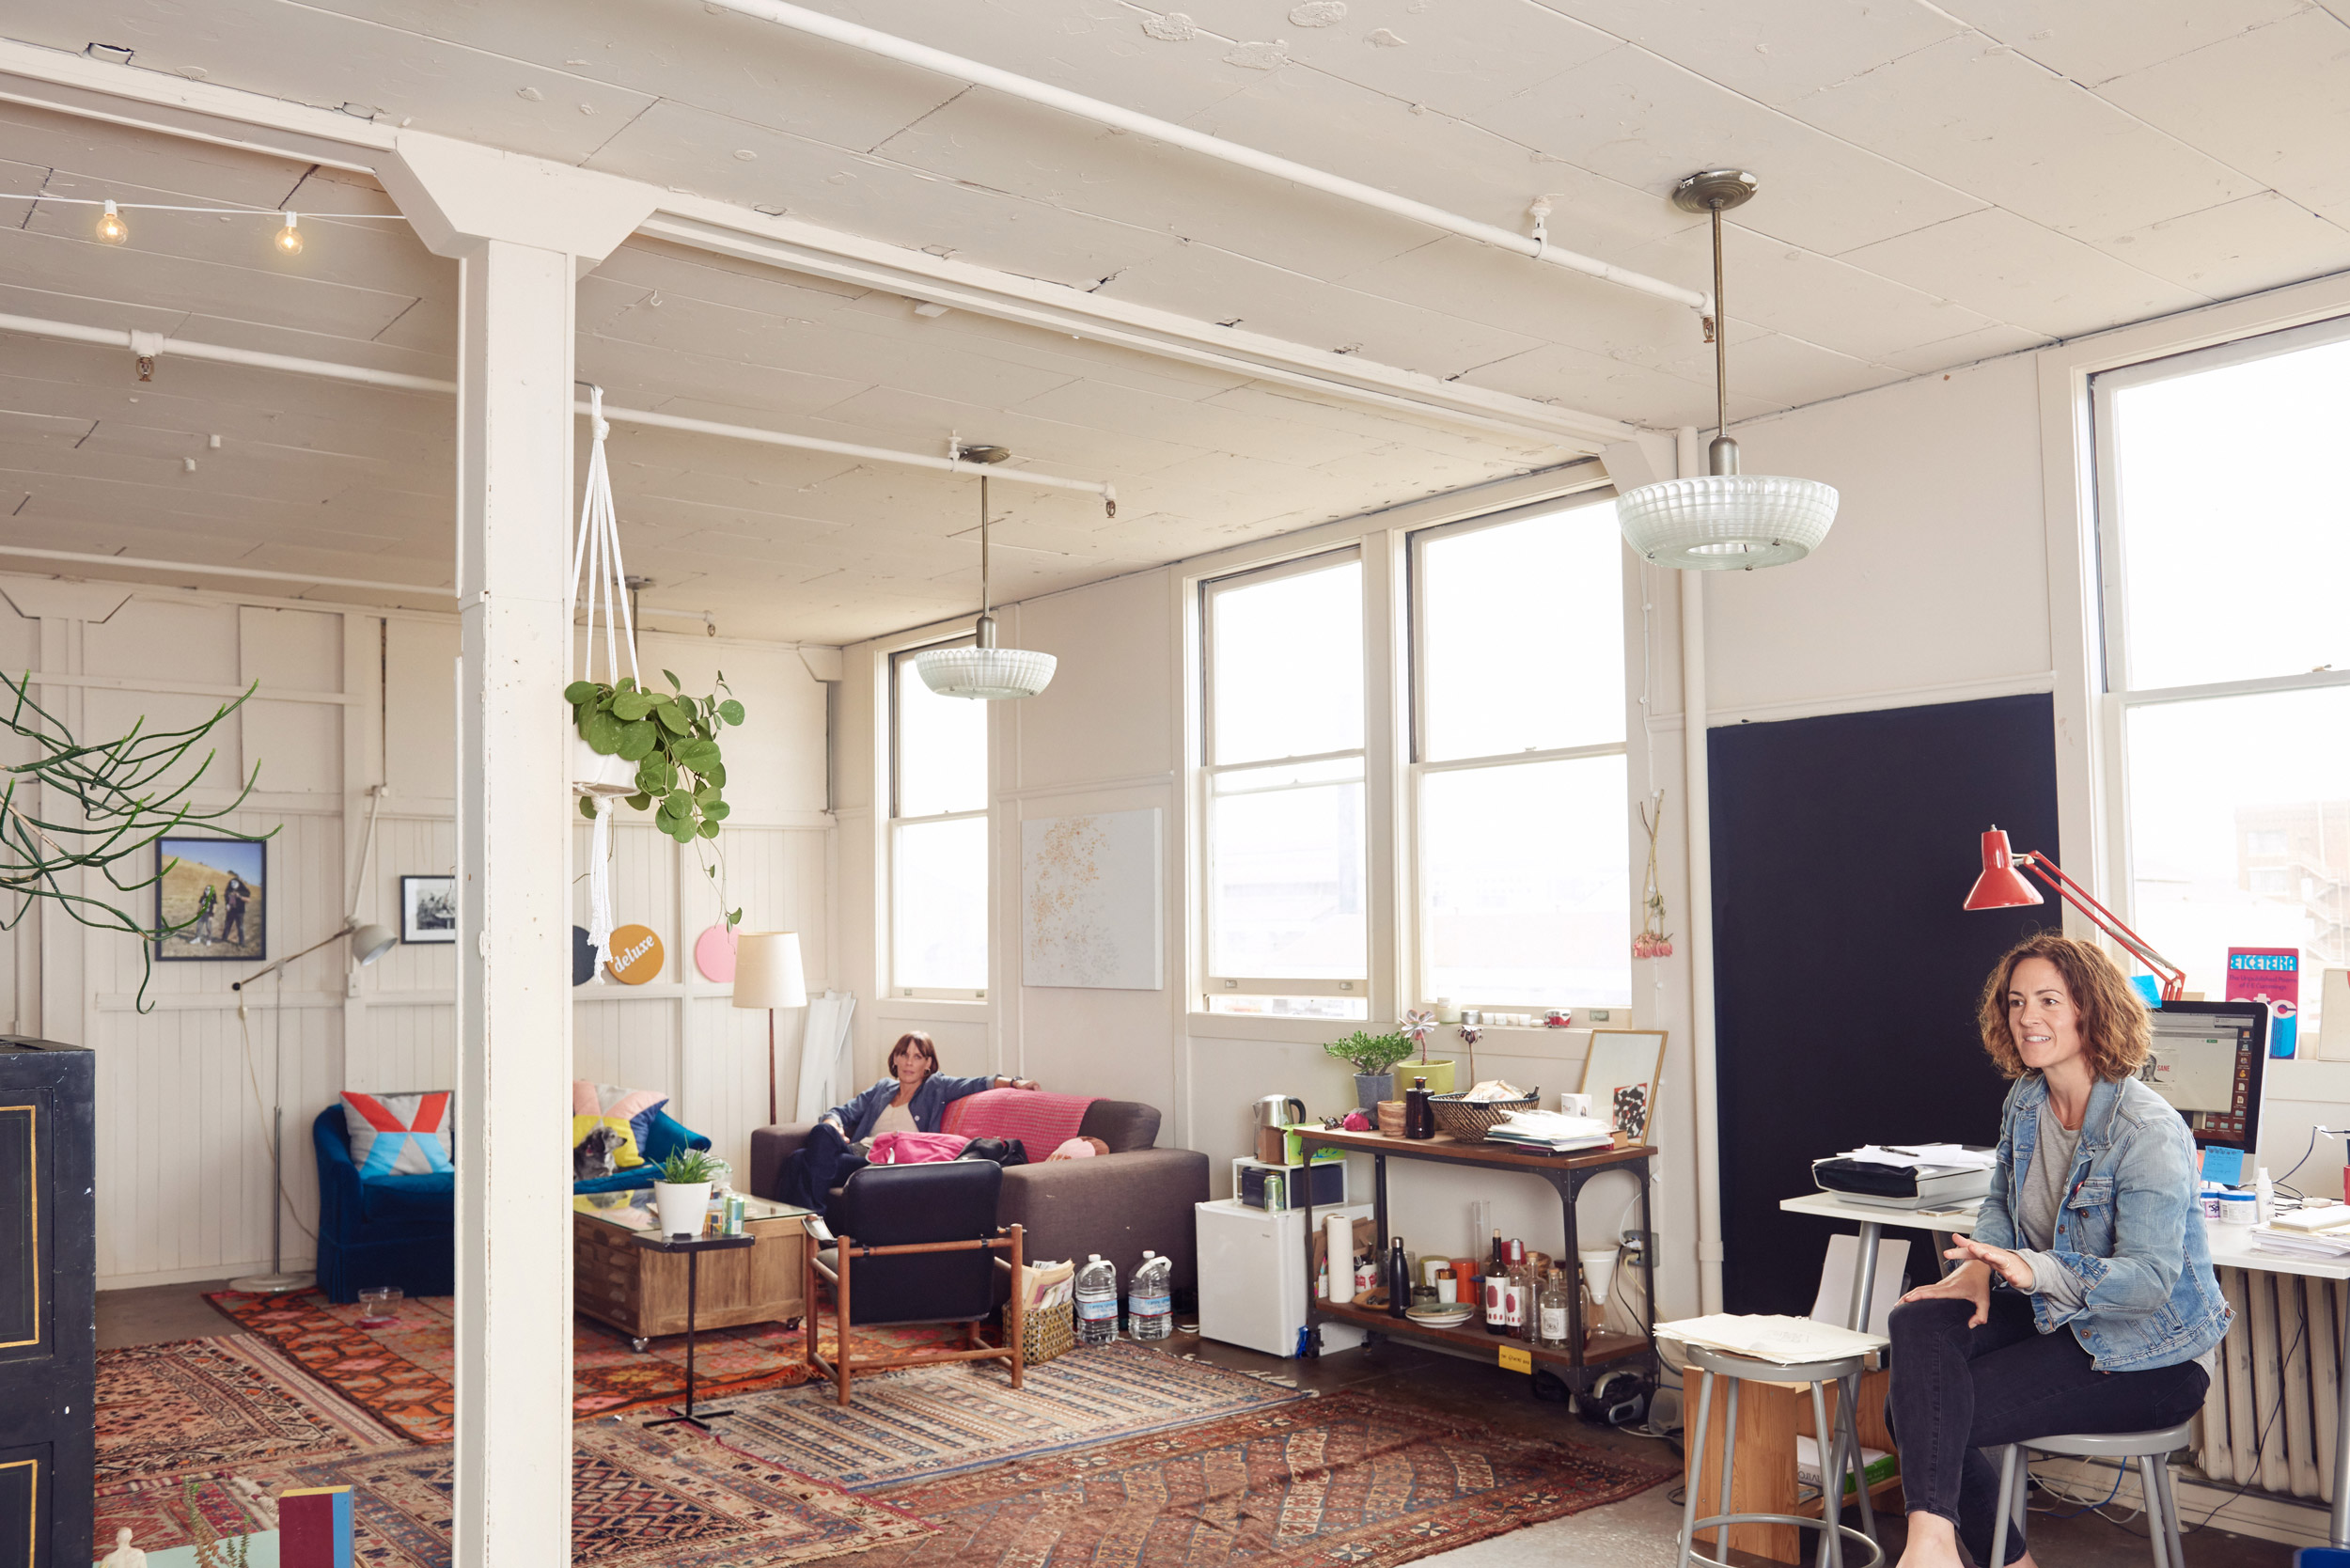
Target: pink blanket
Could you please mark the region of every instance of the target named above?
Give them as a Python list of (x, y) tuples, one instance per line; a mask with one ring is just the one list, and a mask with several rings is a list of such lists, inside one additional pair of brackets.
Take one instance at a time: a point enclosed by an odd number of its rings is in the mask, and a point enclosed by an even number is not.
[(947, 1133), (931, 1134), (900, 1131), (878, 1135), (871, 1140), (869, 1158), (874, 1164), (927, 1163), (949, 1161), (958, 1157), (970, 1140), (966, 1137)]
[(968, 1137), (990, 1137), (1021, 1139), (1031, 1160), (1040, 1160), (1078, 1133), (1084, 1117), (1096, 1097), (1049, 1093), (999, 1088), (952, 1101), (942, 1121), (943, 1130)]

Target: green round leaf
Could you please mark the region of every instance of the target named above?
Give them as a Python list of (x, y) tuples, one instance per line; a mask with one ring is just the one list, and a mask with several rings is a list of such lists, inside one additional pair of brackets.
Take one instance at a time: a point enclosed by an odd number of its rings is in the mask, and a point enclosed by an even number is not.
[(680, 704), (674, 701), (664, 701), (653, 710), (663, 726), (672, 732), (682, 735), (689, 733), (692, 728), (692, 721)]
[(650, 756), (655, 749), (659, 739), (655, 727), (646, 720), (621, 725), (616, 751), (625, 761), (640, 761)]
[(584, 680), (572, 682), (563, 690), (564, 700), (574, 705), (586, 702), (597, 695), (600, 689), (599, 683)]
[(639, 792), (647, 795), (666, 793), (669, 788), (665, 766), (658, 759), (649, 758), (641, 762), (635, 776), (635, 782)]
[(682, 682), (677, 675), (669, 670), (664, 669), (662, 672), (674, 690), (682, 691)]
[(611, 755), (617, 752), (620, 745), (622, 725), (608, 713), (596, 713), (579, 729), (591, 749), (600, 755)]
[(643, 693), (629, 693), (616, 697), (613, 705), (614, 714), (627, 722), (645, 718), (656, 705), (656, 699)]
[(702, 776), (707, 782), (715, 787), (723, 788), (727, 782), (726, 769), (722, 764), (713, 762), (711, 766), (700, 771)]
[(730, 815), (731, 808), (729, 804), (720, 801), (703, 806), (704, 816), (709, 820), (714, 822), (722, 821)]
[(651, 794), (641, 791), (625, 798), (626, 802), (632, 808), (642, 811), (648, 808), (651, 803)]
[(690, 844), (696, 837), (697, 831), (692, 819), (687, 818), (681, 820), (668, 829), (670, 836), (682, 844)]
[(718, 704), (718, 714), (728, 725), (739, 726), (744, 722), (745, 711), (740, 701), (729, 698)]
[(670, 755), (678, 764), (705, 776), (721, 761), (720, 748), (713, 742), (696, 739), (683, 742), (671, 747)]
[(704, 839), (715, 839), (720, 831), (720, 823), (715, 820), (704, 820), (697, 829), (699, 836)]
[(580, 795), (577, 802), (580, 812), (585, 817), (592, 821), (596, 814), (592, 797), (586, 795)]

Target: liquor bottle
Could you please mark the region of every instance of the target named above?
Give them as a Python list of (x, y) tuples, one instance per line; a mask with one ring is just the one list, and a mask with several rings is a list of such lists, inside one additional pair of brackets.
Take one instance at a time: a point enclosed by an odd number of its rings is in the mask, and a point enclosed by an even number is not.
[(1423, 1140), (1433, 1138), (1436, 1130), (1425, 1075), (1413, 1078), (1413, 1087), (1405, 1091), (1404, 1136), (1407, 1139)]
[(1497, 1228), (1493, 1233), (1491, 1253), (1480, 1281), (1484, 1296), (1484, 1328), (1490, 1336), (1503, 1336), (1506, 1332), (1506, 1289), (1507, 1249)]
[(1509, 1337), (1521, 1340), (1530, 1338), (1531, 1326), (1528, 1297), (1531, 1276), (1522, 1242), (1514, 1240), (1510, 1243), (1510, 1258), (1505, 1278), (1505, 1332)]
[(1412, 1285), (1410, 1268), (1401, 1237), (1391, 1238), (1391, 1249), (1386, 1262), (1386, 1277), (1389, 1316), (1396, 1318), (1405, 1318), (1410, 1303)]
[(1555, 1266), (1544, 1275), (1539, 1294), (1539, 1339), (1542, 1343), (1556, 1348), (1567, 1348), (1570, 1319), (1570, 1301), (1565, 1271)]

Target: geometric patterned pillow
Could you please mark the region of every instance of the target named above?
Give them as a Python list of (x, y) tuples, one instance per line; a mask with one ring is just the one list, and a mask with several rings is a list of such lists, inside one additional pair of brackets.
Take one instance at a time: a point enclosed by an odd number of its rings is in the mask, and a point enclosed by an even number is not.
[(668, 1104), (668, 1096), (652, 1091), (628, 1089), (584, 1080), (573, 1080), (572, 1115), (619, 1118), (628, 1122), (637, 1150), (643, 1150), (658, 1113)]
[(411, 1091), (371, 1094), (346, 1090), (341, 1094), (352, 1157), (363, 1180), (378, 1176), (454, 1172), (448, 1091)]

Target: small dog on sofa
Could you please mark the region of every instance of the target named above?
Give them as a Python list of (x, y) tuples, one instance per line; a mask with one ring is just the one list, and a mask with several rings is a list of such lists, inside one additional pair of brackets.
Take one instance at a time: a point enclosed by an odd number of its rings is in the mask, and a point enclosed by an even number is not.
[(590, 1131), (574, 1149), (574, 1182), (608, 1177), (616, 1171), (616, 1152), (624, 1142), (621, 1134), (609, 1126), (597, 1126)]

